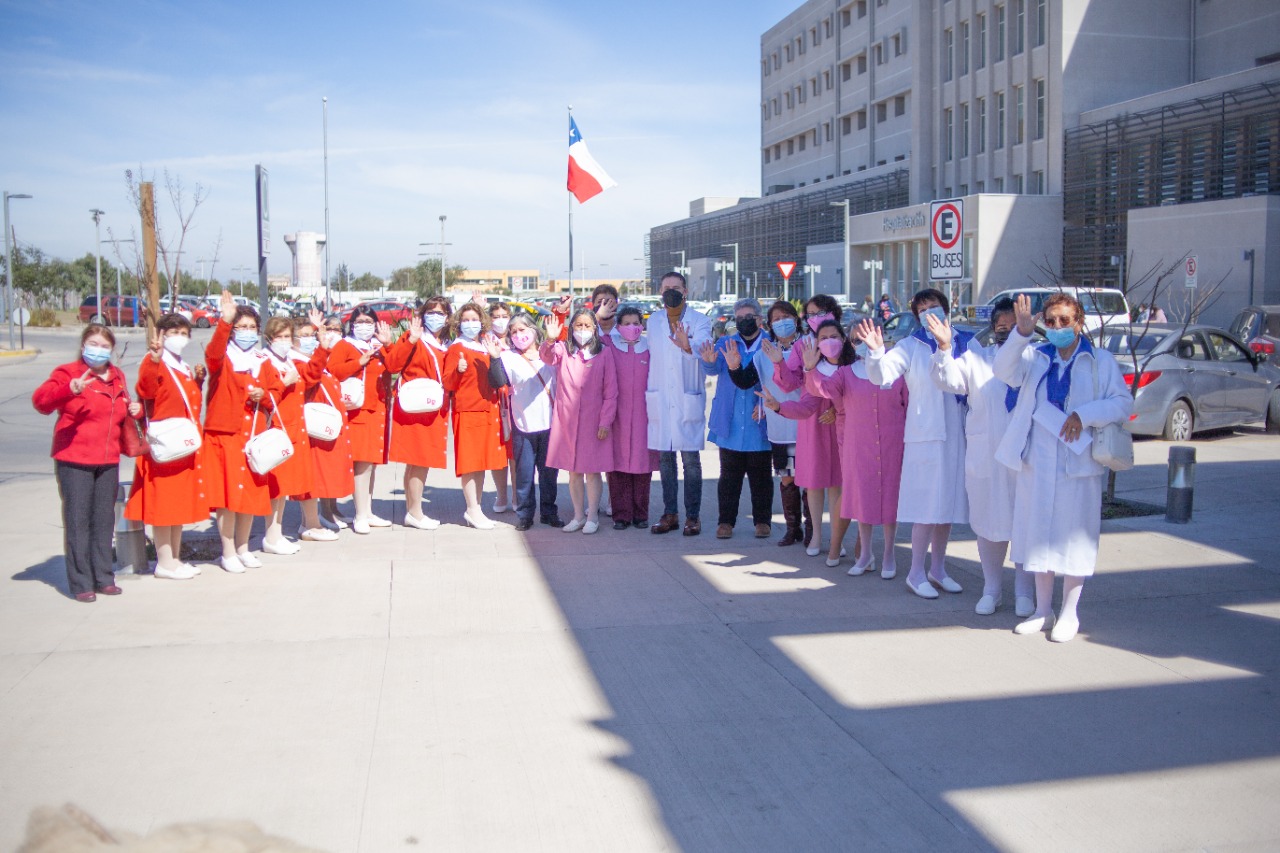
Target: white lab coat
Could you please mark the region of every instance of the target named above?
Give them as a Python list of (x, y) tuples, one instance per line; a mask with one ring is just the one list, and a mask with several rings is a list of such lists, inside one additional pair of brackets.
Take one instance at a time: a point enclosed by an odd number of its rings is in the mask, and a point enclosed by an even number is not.
[(933, 355), (933, 378), (937, 386), (946, 393), (968, 395), (969, 408), (965, 420), (966, 449), (965, 456), (965, 479), (970, 526), (978, 536), (993, 542), (1005, 542), (1010, 539), (1013, 519), (1015, 476), (1013, 471), (996, 461), (996, 451), (1012, 417), (1006, 406), (1007, 385), (994, 377), (993, 365), (998, 347), (994, 344), (984, 348), (972, 343), (958, 360), (940, 350)]
[[(775, 382), (775, 365), (761, 348), (754, 355), (753, 362), (758, 374), (761, 384), (779, 403), (799, 400), (802, 396), (802, 388), (787, 393)], [(799, 422), (793, 419), (784, 417), (771, 409), (765, 409), (765, 413), (768, 440), (774, 444), (795, 445), (797, 440)]]
[(903, 471), (899, 496), (898, 521), (927, 524), (967, 523), (968, 507), (964, 478), (965, 456), (964, 411), (954, 394), (941, 391), (932, 380), (933, 353), (927, 344), (909, 336), (887, 352), (881, 347), (870, 351), (866, 360), (867, 375), (874, 384), (885, 386), (904, 376), (909, 395), (904, 438)]
[(705, 377), (700, 365), (699, 349), (703, 343), (712, 340), (712, 324), (709, 317), (690, 308), (686, 305), (681, 320), (688, 328), (692, 354), (687, 354), (673, 343), (665, 308), (656, 309), (649, 318), (647, 325), (650, 359), (648, 383), (645, 396), (648, 420), (648, 447), (657, 451), (699, 451), (703, 449), (706, 433), (706, 402)]
[[(997, 460), (1016, 472), (1011, 557), (1028, 571), (1083, 576), (1092, 576), (1097, 562), (1104, 467), (1094, 461), (1088, 448), (1078, 455), (1059, 440), (1058, 436), (1033, 420), (1036, 409), (1049, 406), (1045, 378), (1052, 362), (1049, 356), (1029, 346), (1030, 340), (1014, 330), (994, 361), (995, 377), (1020, 390), (1019, 398), (997, 451)], [(1095, 430), (1112, 423), (1124, 424), (1132, 410), (1133, 399), (1113, 356), (1107, 350), (1084, 349), (1082, 344), (1074, 356), (1070, 387), (1064, 409), (1067, 415), (1077, 413), (1084, 426)]]

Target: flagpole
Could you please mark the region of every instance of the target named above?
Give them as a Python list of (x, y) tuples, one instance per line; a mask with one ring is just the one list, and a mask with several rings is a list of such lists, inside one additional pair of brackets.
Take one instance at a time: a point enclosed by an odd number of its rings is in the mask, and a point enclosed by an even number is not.
[[(573, 198), (572, 193), (568, 193), (568, 237), (569, 259), (568, 277), (570, 286), (570, 291), (571, 297), (574, 293), (573, 276), (574, 267), (573, 258), (574, 254), (573, 249)], [(572, 105), (568, 105), (568, 113), (570, 132), (572, 128)]]

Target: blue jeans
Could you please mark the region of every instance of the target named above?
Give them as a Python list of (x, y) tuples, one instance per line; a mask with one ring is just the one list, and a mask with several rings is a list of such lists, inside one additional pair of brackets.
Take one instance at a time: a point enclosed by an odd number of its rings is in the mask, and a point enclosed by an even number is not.
[(522, 521), (533, 521), (535, 506), (535, 471), (538, 478), (536, 499), (541, 511), (541, 521), (545, 522), (558, 518), (557, 500), (558, 488), (557, 484), (558, 470), (547, 467), (546, 462), (550, 430), (526, 434), (517, 428), (512, 431), (511, 441), (515, 474), (516, 510), (518, 518)]
[(660, 456), (660, 474), (665, 515), (676, 515), (678, 507), (678, 479), (675, 456), (679, 453), (683, 469), (685, 485), (684, 499), (686, 519), (699, 519), (702, 494), (702, 471), (699, 451), (661, 451)]

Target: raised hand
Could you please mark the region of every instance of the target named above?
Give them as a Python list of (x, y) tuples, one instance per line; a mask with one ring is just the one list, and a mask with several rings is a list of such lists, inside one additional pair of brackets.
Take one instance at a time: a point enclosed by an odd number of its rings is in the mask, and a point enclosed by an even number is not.
[(693, 354), (692, 347), (689, 336), (689, 330), (686, 324), (678, 323), (669, 339), (680, 349), (689, 355)]
[(231, 293), (229, 290), (223, 290), (220, 299), (220, 307), (221, 317), (226, 324), (231, 324), (234, 320), (236, 310), (237, 306)]
[(927, 313), (923, 315), (926, 329), (933, 336), (941, 351), (950, 351), (953, 335), (950, 323), (939, 321), (935, 315)]
[(281, 380), (283, 384), (287, 386), (297, 383), (302, 378), (290, 360), (285, 369), (281, 374)]
[(552, 314), (547, 316), (544, 322), (544, 328), (546, 340), (553, 342), (559, 340), (563, 330), (563, 325), (557, 315)]
[(376, 324), (375, 331), (375, 339), (384, 346), (390, 345), (392, 341), (392, 333), (390, 324), (384, 321), (380, 321)]
[(501, 356), (502, 350), (500, 339), (496, 335), (488, 334), (482, 338), (482, 342), (491, 359), (496, 359)]
[(414, 315), (410, 318), (409, 325), (409, 342), (415, 344), (422, 338), (423, 330), (423, 323), (420, 315)]
[(704, 341), (699, 349), (699, 353), (704, 362), (708, 364), (714, 364), (717, 358), (717, 354), (714, 345), (709, 341)]
[(604, 440), (608, 438), (609, 434), (609, 427), (600, 427), (597, 432), (597, 436), (598, 440)]
[(75, 395), (81, 394), (94, 374), (92, 369), (88, 369), (81, 377), (74, 378), (70, 381), (69, 385), (71, 392)]
[(457, 372), (460, 374), (465, 374), (468, 369), (468, 363), (465, 354), (460, 354), (460, 355), (457, 367)]
[(597, 319), (606, 320), (615, 316), (618, 305), (617, 301), (610, 296), (602, 296), (600, 301), (594, 308)]
[(883, 333), (878, 325), (869, 319), (864, 319), (858, 324), (857, 331), (858, 337), (867, 345), (870, 350), (874, 350), (883, 349), (884, 345)]
[(322, 312), (316, 308), (313, 307), (308, 311), (307, 318), (312, 325), (318, 330), (323, 329), (324, 327), (324, 316)]
[(1039, 315), (1032, 314), (1031, 299), (1027, 294), (1021, 294), (1016, 297), (1014, 308), (1016, 326), (1019, 333), (1022, 337), (1030, 337), (1034, 332), (1036, 323)]
[(481, 291), (477, 290), (473, 290), (470, 301), (476, 305), (487, 306), (488, 302), (486, 295)]
[(762, 404), (765, 408), (775, 412), (780, 412), (780, 404), (767, 388), (762, 388), (761, 391), (755, 392), (757, 396), (761, 398)]
[(567, 315), (571, 312), (574, 299), (573, 294), (564, 294), (561, 298), (556, 309), (558, 313)]
[(163, 346), (160, 337), (157, 335), (151, 339), (148, 345), (148, 354), (154, 363), (160, 363), (162, 356)]
[(766, 339), (762, 344), (762, 350), (766, 356), (772, 363), (777, 364), (782, 362), (785, 356), (783, 349), (770, 340)]
[(204, 381), (207, 375), (207, 369), (205, 364), (201, 362), (194, 365), (193, 369), (193, 379), (198, 384), (203, 384)]
[(724, 353), (727, 366), (732, 370), (736, 370), (740, 368), (742, 363), (741, 353), (736, 340), (731, 338), (727, 341)]
[(321, 334), (322, 344), (326, 349), (332, 350), (342, 339), (342, 333), (335, 331), (326, 331)]
[(816, 368), (821, 358), (821, 354), (817, 344), (816, 338), (809, 336), (804, 339), (802, 344), (803, 366), (805, 371), (810, 371)]

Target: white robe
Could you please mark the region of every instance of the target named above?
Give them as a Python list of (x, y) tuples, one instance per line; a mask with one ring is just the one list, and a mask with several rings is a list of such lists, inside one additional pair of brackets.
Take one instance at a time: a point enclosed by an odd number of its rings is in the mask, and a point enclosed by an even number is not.
[(1012, 531), (1015, 481), (1014, 472), (996, 461), (996, 451), (1011, 420), (1011, 414), (1006, 408), (1007, 385), (994, 377), (993, 365), (998, 347), (994, 344), (984, 348), (971, 343), (967, 351), (957, 360), (941, 350), (933, 355), (933, 376), (936, 386), (949, 394), (968, 394), (969, 408), (965, 421), (966, 450), (965, 455), (965, 482), (968, 499), (969, 523), (976, 535), (993, 542), (1008, 542)]
[[(1058, 436), (1033, 420), (1036, 409), (1050, 405), (1044, 380), (1051, 363), (1050, 357), (1029, 346), (1030, 339), (1014, 331), (995, 357), (995, 377), (1021, 390), (996, 459), (1016, 472), (1011, 558), (1030, 571), (1088, 577), (1095, 572), (1100, 531), (1101, 500), (1105, 468), (1092, 459), (1089, 448), (1078, 454), (1061, 442)], [(1134, 401), (1113, 356), (1105, 350), (1075, 352), (1065, 412), (1078, 414), (1084, 427), (1097, 429), (1112, 423), (1126, 423)]]
[(954, 395), (940, 390), (932, 380), (932, 352), (927, 344), (909, 336), (887, 352), (882, 348), (870, 350), (866, 362), (868, 379), (884, 387), (900, 377), (905, 377), (909, 396), (904, 439), (903, 469), (898, 506), (898, 521), (927, 524), (967, 523), (968, 507), (965, 491), (965, 444), (963, 408)]
[(712, 325), (709, 317), (690, 308), (686, 305), (681, 321), (688, 327), (692, 354), (687, 354), (673, 343), (665, 307), (652, 312), (647, 324), (648, 340), (651, 356), (645, 400), (648, 420), (648, 448), (659, 451), (702, 451), (706, 435), (706, 402), (705, 377), (701, 367), (700, 346), (712, 338)]

